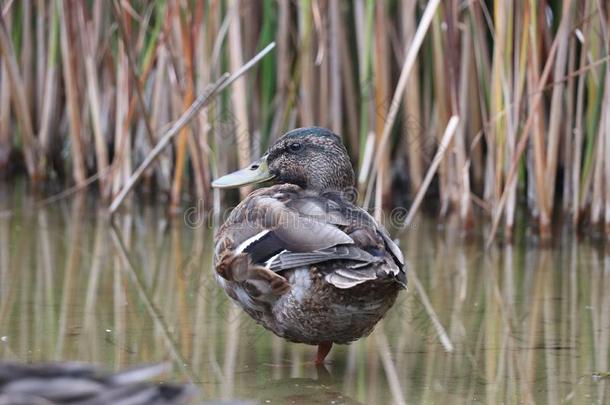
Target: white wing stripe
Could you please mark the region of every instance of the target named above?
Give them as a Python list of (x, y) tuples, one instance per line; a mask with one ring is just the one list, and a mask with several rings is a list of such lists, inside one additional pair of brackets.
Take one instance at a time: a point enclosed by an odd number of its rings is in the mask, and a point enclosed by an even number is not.
[(274, 260), (276, 259), (282, 254), (288, 251), (286, 250), (282, 250), (282, 251), (273, 256), (269, 259), (267, 261), (265, 264), (265, 268), (269, 270)]
[(237, 255), (241, 253), (249, 246), (253, 243), (260, 239), (268, 233), (269, 231), (270, 230), (266, 229), (249, 238), (240, 244), (235, 250), (235, 254)]

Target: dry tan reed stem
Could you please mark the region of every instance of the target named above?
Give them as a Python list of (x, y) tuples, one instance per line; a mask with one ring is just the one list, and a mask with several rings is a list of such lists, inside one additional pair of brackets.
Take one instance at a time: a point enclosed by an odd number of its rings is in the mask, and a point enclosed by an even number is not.
[[(79, 8), (78, 19), (79, 29), (83, 35), (81, 36), (82, 48), (84, 54), (87, 83), (87, 93), (90, 106), (89, 110), (91, 115), (95, 149), (97, 169), (98, 173), (106, 173), (109, 165), (109, 161), (107, 147), (102, 128), (101, 105), (99, 90), (98, 76), (96, 71), (95, 62), (94, 46), (91, 40), (91, 35), (86, 26), (84, 14), (82, 8)], [(106, 199), (110, 197), (110, 192), (109, 181), (105, 176), (99, 179), (102, 198)]]
[[(23, 139), (25, 156), (28, 173), (33, 180), (37, 180), (40, 174), (37, 170), (36, 164), (37, 158), (37, 142), (34, 136), (33, 126), (29, 108), (27, 95), (24, 90), (24, 85), (21, 77), (19, 71), (9, 32), (1, 12), (0, 15), (0, 53), (3, 57), (4, 65), (8, 74), (8, 80), (11, 90), (12, 99), (16, 114), (21, 126), (21, 132)], [(3, 81), (6, 80), (3, 76)]]
[[(602, 102), (603, 107), (602, 110), (601, 125), (605, 129), (603, 130), (605, 141), (605, 151), (603, 160), (603, 164), (605, 168), (604, 174), (605, 180), (605, 197), (604, 195), (605, 205), (604, 213), (605, 219), (605, 231), (606, 237), (610, 239), (610, 112), (610, 63), (606, 62), (605, 85), (604, 94)], [(603, 41), (606, 52), (610, 52), (610, 39), (608, 38), (610, 26), (610, 6), (607, 10), (606, 22), (602, 21), (602, 30), (604, 39)], [(610, 270), (610, 259), (606, 256), (606, 268)]]
[(299, 14), (299, 23), (298, 27), (299, 41), (299, 50), (298, 54), (300, 81), (298, 90), (299, 96), (298, 108), (300, 121), (303, 126), (315, 125), (315, 121), (312, 92), (315, 87), (314, 82), (314, 62), (312, 52), (312, 28), (311, 30), (312, 21), (311, 14), (308, 12), (311, 8), (311, 0), (301, 0), (300, 4), (300, 8), (303, 12)]
[[(578, 78), (576, 101), (576, 116), (573, 131), (573, 154), (574, 160), (572, 163), (572, 185), (573, 189), (572, 204), (572, 224), (577, 225), (579, 220), (580, 212), (581, 173), (582, 152), (584, 129), (583, 119), (584, 103), (586, 76), (583, 75)], [(586, 52), (581, 52), (580, 56), (579, 67), (581, 70), (586, 64)]]
[[(547, 138), (546, 163), (544, 177), (545, 195), (547, 199), (545, 206), (551, 208), (553, 205), (555, 185), (560, 138), (560, 125), (562, 121), (564, 98), (564, 85), (563, 82), (554, 86), (552, 96), (549, 118), (549, 124)], [(566, 70), (569, 40), (568, 42), (570, 28), (569, 23), (571, 19), (571, 0), (563, 0), (562, 11), (562, 21), (566, 22), (561, 24), (555, 37), (558, 42), (558, 46), (555, 64), (554, 74), (554, 78), (563, 77)]]
[(389, 174), (390, 170), (389, 147), (387, 143), (383, 146), (383, 151), (381, 142), (389, 108), (391, 107), (386, 104), (389, 98), (390, 90), (390, 59), (388, 31), (386, 24), (386, 8), (383, 2), (375, 2), (375, 30), (374, 53), (374, 113), (374, 124), (376, 139), (376, 145), (378, 153), (375, 163), (377, 168), (375, 195), (375, 202), (374, 215), (377, 219), (381, 218), (384, 198), (387, 197), (391, 180)]
[[(402, 141), (406, 143), (406, 151), (408, 156), (410, 185), (412, 190), (417, 190), (421, 186), (424, 170), (422, 156), (425, 152), (425, 143), (423, 135), (420, 130), (422, 124), (420, 94), (420, 82), (415, 73), (408, 79), (403, 101), (404, 109), (405, 124), (406, 128), (403, 129), (406, 139)], [(408, 44), (412, 43), (414, 33), (415, 11), (417, 4), (416, 0), (401, 0), (402, 36), (405, 46), (404, 52), (408, 52)], [(419, 69), (418, 62), (416, 62), (413, 69), (416, 73)]]
[(605, 150), (604, 144), (605, 144), (604, 128), (603, 124), (599, 126), (595, 140), (596, 145), (595, 148), (595, 157), (592, 181), (591, 205), (590, 214), (590, 220), (593, 225), (597, 225), (599, 224), (603, 214), (602, 212), (603, 206), (602, 202), (603, 198), (603, 179), (604, 165), (603, 161)]
[(358, 104), (356, 79), (352, 70), (352, 61), (349, 49), (349, 44), (342, 19), (337, 29), (338, 29), (340, 38), (339, 51), (341, 53), (340, 68), (341, 66), (340, 80), (342, 80), (343, 100), (345, 107), (344, 117), (342, 117), (346, 123), (345, 129), (343, 129), (343, 134), (346, 134), (349, 140), (350, 150), (354, 156), (359, 156), (358, 125), (359, 121), (358, 110)]
[(342, 121), (343, 117), (342, 108), (342, 91), (341, 87), (342, 81), (340, 75), (342, 60), (340, 49), (342, 38), (341, 31), (343, 23), (341, 18), (340, 9), (340, 2), (332, 1), (328, 5), (330, 12), (330, 47), (329, 51), (330, 65), (330, 84), (331, 88), (330, 95), (331, 99), (330, 104), (331, 127), (332, 131), (338, 134), (342, 133)]
[(12, 136), (10, 114), (11, 91), (10, 86), (4, 85), (8, 75), (5, 59), (0, 61), (0, 75), (1, 79), (0, 86), (0, 170), (5, 170), (9, 164), (10, 156)]
[[(184, 92), (182, 96), (182, 109), (186, 110), (192, 103), (194, 98), (193, 67), (192, 38), (190, 30), (183, 18), (176, 17), (179, 21), (179, 25), (182, 48), (184, 71), (181, 79), (184, 83)], [(171, 192), (171, 199), (170, 204), (172, 212), (177, 210), (180, 204), (182, 185), (182, 178), (184, 174), (184, 168), (186, 164), (187, 145), (190, 137), (191, 132), (189, 127), (185, 125), (180, 131), (178, 135), (176, 144), (177, 148), (173, 182)], [(194, 163), (198, 161), (195, 155), (196, 151), (189, 151), (192, 158), (194, 158)], [(196, 164), (194, 164), (196, 171), (198, 169)], [(195, 183), (200, 186), (200, 181)]]
[[(455, 171), (457, 182), (459, 187), (458, 204), (460, 217), (466, 227), (471, 227), (472, 223), (471, 193), (470, 184), (469, 164), (467, 164), (467, 151), (466, 141), (467, 119), (462, 119), (458, 127), (456, 140), (454, 144), (456, 170)], [(470, 68), (471, 41), (470, 36), (470, 31), (465, 30), (462, 35), (462, 42), (463, 46), (460, 64), (459, 91), (454, 109), (459, 111), (460, 116), (465, 117), (468, 115), (468, 79)]]
[[(602, 125), (604, 125), (605, 143), (605, 150), (603, 162), (605, 169), (604, 175), (605, 179), (605, 207), (604, 211), (605, 219), (605, 232), (606, 236), (610, 236), (610, 114), (606, 113), (602, 115)], [(607, 65), (606, 75), (605, 94), (603, 103), (604, 105), (604, 111), (608, 112), (610, 109), (610, 66)]]
[(49, 10), (49, 20), (51, 27), (51, 31), (48, 36), (47, 57), (44, 81), (44, 89), (41, 95), (42, 105), (39, 118), (38, 137), (41, 149), (41, 158), (39, 164), (40, 170), (44, 170), (47, 164), (46, 159), (48, 157), (52, 130), (51, 125), (56, 111), (58, 82), (57, 77), (57, 62), (55, 59), (55, 54), (57, 49), (59, 24), (56, 7), (52, 6)]
[[(235, 131), (238, 160), (240, 167), (245, 167), (249, 164), (251, 159), (250, 146), (250, 130), (248, 116), (246, 83), (245, 78), (239, 78), (235, 82), (231, 96), (232, 105), (234, 109), (235, 123)], [(237, 71), (243, 63), (241, 32), (240, 0), (232, 0), (230, 3), (232, 18), (229, 26), (228, 39), (230, 44), (229, 48), (230, 66), (232, 71)], [(243, 187), (240, 191), (243, 196), (247, 195), (248, 189)]]
[(444, 133), (442, 139), (435, 156), (418, 191), (405, 220), (403, 226), (405, 227), (411, 224), (412, 221), (435, 174), (448, 148), (457, 129), (460, 120), (458, 116), (452, 116), (449, 121)]
[(72, 15), (75, 11), (71, 5), (65, 0), (60, 2), (60, 14), (61, 18), (60, 29), (60, 37), (62, 61), (62, 68), (66, 92), (66, 96), (69, 113), (71, 148), (73, 163), (73, 176), (75, 183), (79, 186), (84, 184), (86, 180), (86, 172), (80, 106), (77, 84), (78, 73), (76, 67), (76, 56), (73, 42), (75, 37), (73, 32)]

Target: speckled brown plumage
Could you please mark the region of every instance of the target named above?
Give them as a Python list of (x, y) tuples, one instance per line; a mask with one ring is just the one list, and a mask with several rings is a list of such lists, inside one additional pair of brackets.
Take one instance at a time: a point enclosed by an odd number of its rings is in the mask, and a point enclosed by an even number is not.
[(276, 334), (291, 341), (310, 344), (347, 343), (369, 334), (395, 301), (399, 290), (406, 286), (406, 273), (401, 252), (380, 225), (365, 211), (350, 202), (343, 191), (352, 186), (354, 175), (345, 149), (336, 135), (319, 128), (307, 128), (294, 131), (279, 139), (270, 149), (267, 156), (269, 169), (279, 184), (254, 191), (236, 207), (217, 233), (214, 261), (219, 283), (229, 296), (259, 323)]

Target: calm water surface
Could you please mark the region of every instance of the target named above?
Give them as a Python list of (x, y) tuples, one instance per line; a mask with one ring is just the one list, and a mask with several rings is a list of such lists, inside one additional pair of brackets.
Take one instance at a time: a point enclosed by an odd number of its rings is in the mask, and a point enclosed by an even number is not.
[(484, 230), (466, 240), (450, 227), (438, 227), (434, 219), (422, 219), (413, 227), (403, 231), (400, 240), (410, 267), (409, 288), (371, 336), (348, 346), (336, 346), (331, 353), (327, 371), (314, 368), (314, 347), (287, 343), (258, 326), (233, 305), (217, 287), (212, 276), (211, 261), (213, 230), (206, 226), (190, 228), (181, 217), (167, 222), (162, 207), (141, 207), (119, 217), (114, 231), (91, 197), (74, 197), (41, 207), (22, 192), (5, 188), (0, 195), (0, 359), (27, 361), (70, 360), (93, 362), (113, 371), (141, 363), (172, 362), (173, 371), (168, 380), (192, 382), (200, 389), (202, 399), (254, 399), (262, 403), (378, 404), (393, 403), (607, 403), (610, 399), (610, 364), (610, 249), (563, 232), (552, 248), (539, 248), (534, 238), (520, 235), (513, 245), (483, 249)]

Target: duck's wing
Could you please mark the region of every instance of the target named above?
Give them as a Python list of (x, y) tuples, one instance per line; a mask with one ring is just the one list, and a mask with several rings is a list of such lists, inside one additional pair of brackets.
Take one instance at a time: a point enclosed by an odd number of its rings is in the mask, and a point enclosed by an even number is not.
[(332, 224), (311, 216), (301, 214), (298, 209), (291, 206), (291, 202), (299, 198), (303, 191), (299, 187), (288, 185), (280, 185), (255, 191), (236, 207), (216, 235), (216, 255), (222, 250), (230, 250), (236, 253), (240, 253), (246, 251), (258, 259), (269, 258), (274, 251), (286, 249), (297, 252), (304, 252), (327, 248), (342, 243), (353, 243), (352, 239), (338, 228)]
[(259, 229), (257, 233), (242, 241), (235, 248), (236, 253), (247, 252), (254, 263), (261, 263), (267, 260), (272, 256), (283, 250), (302, 253), (318, 251), (342, 244), (354, 244), (353, 239), (335, 225), (310, 216), (302, 215), (299, 211), (287, 206), (285, 202), (278, 200), (278, 195), (270, 196), (253, 197), (250, 203), (246, 223), (249, 228), (253, 227)]
[(348, 245), (339, 245), (310, 252), (299, 253), (295, 252), (285, 251), (273, 257), (266, 263), (267, 267), (276, 272), (289, 269), (303, 266), (316, 264), (332, 260), (346, 260), (352, 262), (346, 265), (347, 268), (354, 269), (359, 269), (369, 264), (383, 262), (382, 258), (376, 257), (352, 244)]
[(329, 192), (319, 196), (305, 196), (290, 202), (291, 207), (298, 210), (302, 215), (306, 215), (343, 228), (343, 229), (356, 228), (363, 232), (377, 235), (381, 237), (384, 243), (385, 249), (389, 251), (398, 265), (402, 267), (405, 263), (403, 254), (399, 247), (390, 236), (384, 226), (379, 224), (367, 211), (354, 205), (350, 202), (345, 200), (340, 194), (333, 192)]
[[(277, 272), (283, 270), (335, 260), (347, 260), (363, 264), (379, 262), (380, 258), (374, 256), (359, 247), (352, 238), (345, 231), (345, 226), (349, 224), (348, 220), (337, 213), (326, 211), (330, 218), (318, 212), (311, 216), (315, 206), (308, 198), (304, 198), (300, 195), (293, 195), (288, 199), (283, 199), (277, 194), (270, 198), (266, 197), (256, 198), (257, 219), (263, 228), (260, 232), (248, 239), (243, 241), (236, 249), (237, 253), (246, 252), (253, 263), (262, 265)], [(302, 209), (308, 207), (307, 211)]]
[(327, 249), (342, 245), (354, 245), (353, 239), (334, 224), (325, 222), (321, 219), (302, 214), (299, 210), (290, 206), (290, 202), (299, 199), (303, 194), (303, 190), (296, 186), (286, 185), (280, 185), (255, 191), (233, 210), (231, 214), (216, 236), (216, 246), (214, 258), (216, 271), (223, 278), (229, 281), (247, 282), (262, 294), (281, 294), (289, 288), (286, 280), (281, 274), (280, 268), (277, 273), (269, 269), (268, 262), (284, 253), (298, 253), (302, 256), (290, 258), (294, 265), (297, 259), (304, 263), (311, 264), (322, 260), (321, 256)]
[[(365, 281), (390, 275), (397, 275), (402, 267), (402, 263), (383, 266), (370, 266), (387, 261), (387, 240), (377, 229), (377, 224), (366, 212), (351, 205), (322, 196), (308, 193), (297, 187), (283, 185), (257, 191), (251, 195), (235, 209), (227, 223), (233, 236), (230, 249), (233, 255), (245, 256), (250, 264), (257, 267), (258, 272), (266, 270), (279, 275), (286, 270), (318, 264), (327, 271), (326, 280), (340, 288), (349, 288)], [(324, 266), (327, 262), (341, 260), (342, 266)], [(242, 278), (248, 278), (245, 271)], [(387, 237), (388, 242), (394, 243)]]

